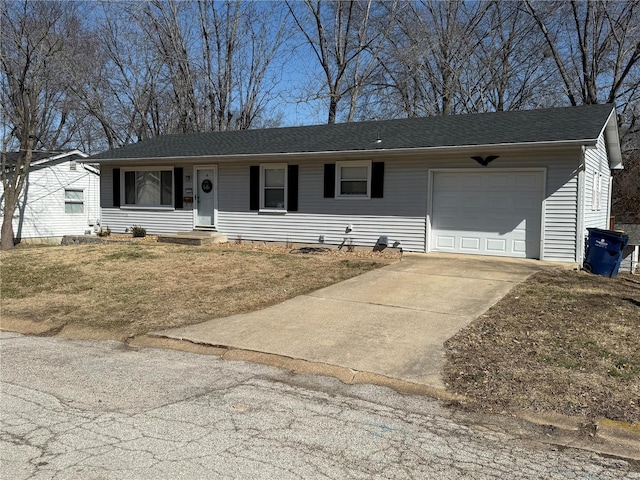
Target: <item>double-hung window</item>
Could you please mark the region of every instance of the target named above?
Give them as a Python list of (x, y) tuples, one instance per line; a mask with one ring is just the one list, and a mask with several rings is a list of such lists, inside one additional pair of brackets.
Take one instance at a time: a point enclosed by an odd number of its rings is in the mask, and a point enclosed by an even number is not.
[(84, 191), (81, 189), (65, 189), (65, 214), (80, 214), (84, 213)]
[(336, 162), (336, 198), (371, 198), (371, 162), (351, 161), (353, 162)]
[(260, 210), (287, 211), (287, 164), (261, 164), (260, 187)]
[(124, 200), (124, 206), (169, 208), (173, 207), (173, 168), (163, 168), (155, 169), (140, 169), (124, 170), (123, 180)]

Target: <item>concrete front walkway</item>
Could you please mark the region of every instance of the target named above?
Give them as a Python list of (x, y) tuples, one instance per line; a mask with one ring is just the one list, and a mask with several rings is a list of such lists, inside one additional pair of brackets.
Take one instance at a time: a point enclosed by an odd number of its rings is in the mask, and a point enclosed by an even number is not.
[(261, 352), (383, 375), (436, 388), (444, 388), (441, 373), (444, 357), (443, 343), (499, 300), (513, 287), (535, 272), (547, 268), (558, 268), (558, 264), (529, 260), (502, 259), (493, 257), (435, 254), (405, 254), (402, 261), (314, 292), (291, 299), (263, 310), (216, 319), (196, 325), (156, 332), (152, 335), (204, 344)]

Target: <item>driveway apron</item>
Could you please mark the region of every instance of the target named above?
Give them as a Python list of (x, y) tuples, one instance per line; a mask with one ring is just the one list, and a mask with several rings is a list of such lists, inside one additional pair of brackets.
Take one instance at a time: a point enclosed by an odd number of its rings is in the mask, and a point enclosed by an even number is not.
[(504, 259), (493, 257), (435, 254), (405, 254), (399, 262), (311, 293), (297, 297), (259, 311), (215, 319), (196, 325), (156, 332), (152, 335), (204, 344), (261, 352), (373, 373), (438, 388), (444, 388), (441, 372), (444, 359), (444, 342), (492, 306), (515, 286), (537, 271), (547, 268), (558, 268), (557, 264), (528, 260)]

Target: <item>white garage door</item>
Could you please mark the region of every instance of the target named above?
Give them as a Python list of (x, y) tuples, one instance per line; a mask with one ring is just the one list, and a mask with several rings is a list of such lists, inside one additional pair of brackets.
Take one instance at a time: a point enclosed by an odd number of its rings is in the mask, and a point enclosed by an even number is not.
[(540, 258), (540, 236), (544, 173), (539, 171), (511, 171), (493, 172), (435, 172), (433, 178), (431, 251), (463, 253), (528, 258)]

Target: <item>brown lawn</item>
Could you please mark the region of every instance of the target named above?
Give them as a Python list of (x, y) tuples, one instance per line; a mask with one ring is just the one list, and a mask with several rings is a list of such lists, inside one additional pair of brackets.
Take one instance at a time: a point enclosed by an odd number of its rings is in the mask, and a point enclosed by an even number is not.
[(512, 408), (584, 416), (595, 419), (601, 417), (634, 423), (640, 421), (640, 276), (623, 275), (610, 279), (575, 271), (556, 270), (538, 273), (516, 288), (506, 297), (468, 327), (447, 342), (446, 381), (450, 389), (472, 398), (480, 409), (498, 412)]
[(346, 279), (397, 260), (398, 253), (381, 253), (333, 251), (313, 254), (292, 253), (285, 247), (229, 244), (199, 247), (192, 247), (143, 241), (138, 243), (113, 243), (90, 245), (19, 248), (0, 254), (2, 273), (2, 327), (27, 333), (56, 334), (64, 327), (68, 330), (94, 331), (99, 338), (124, 339), (159, 329), (181, 326), (262, 308)]

